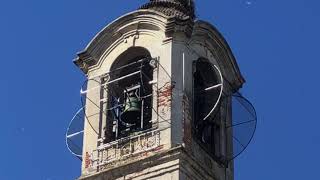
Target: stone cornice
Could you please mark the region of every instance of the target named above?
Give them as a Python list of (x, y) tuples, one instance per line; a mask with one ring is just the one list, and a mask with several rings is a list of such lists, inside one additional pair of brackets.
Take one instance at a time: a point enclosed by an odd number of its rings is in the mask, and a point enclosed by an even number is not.
[(113, 49), (117, 44), (125, 40), (129, 36), (133, 33), (139, 34), (140, 31), (149, 30), (159, 32), (164, 34), (166, 39), (173, 37), (175, 33), (180, 32), (185, 33), (187, 37), (191, 37), (194, 22), (189, 18), (184, 19), (180, 19), (175, 17), (169, 17), (162, 13), (151, 9), (145, 10), (138, 10), (127, 14), (117, 19), (108, 25), (94, 37), (92, 41), (88, 45), (82, 52), (78, 53), (78, 57), (73, 61), (86, 75), (91, 67), (96, 66), (99, 62), (104, 53), (109, 49)]
[(206, 168), (186, 152), (186, 150), (182, 146), (178, 146), (168, 150), (163, 151), (143, 159), (132, 160), (128, 159), (125, 163), (114, 166), (92, 175), (79, 177), (79, 180), (85, 180), (106, 179), (104, 178), (112, 179), (116, 179), (133, 173), (140, 172), (151, 167), (163, 164), (170, 161), (179, 160), (177, 166), (181, 171), (186, 170), (197, 172), (198, 173), (193, 173), (193, 179), (208, 179), (212, 180), (216, 179), (212, 171)]
[(189, 18), (185, 19), (181, 19), (174, 17), (169, 17), (162, 13), (150, 9), (145, 10), (140, 10), (129, 13), (119, 18), (108, 25), (104, 29), (98, 33), (83, 51), (79, 53), (77, 58), (74, 62), (86, 75), (89, 70), (100, 66), (101, 60), (105, 57), (120, 43), (128, 41), (130, 37), (134, 39), (139, 38), (140, 34), (154, 32), (151, 36), (157, 36), (165, 42), (166, 40), (173, 39), (176, 33), (184, 33), (187, 39), (191, 39), (189, 43), (200, 43), (210, 51), (216, 51), (211, 54), (215, 54), (219, 64), (220, 65), (225, 67), (224, 69), (229, 70), (224, 74), (232, 74), (228, 80), (232, 86), (233, 91), (237, 91), (245, 81), (240, 71), (235, 58), (227, 42), (215, 27), (209, 23), (201, 20), (193, 21)]

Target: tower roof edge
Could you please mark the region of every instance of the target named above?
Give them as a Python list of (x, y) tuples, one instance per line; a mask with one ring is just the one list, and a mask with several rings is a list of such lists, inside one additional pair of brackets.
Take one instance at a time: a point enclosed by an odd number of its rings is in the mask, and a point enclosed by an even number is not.
[(194, 0), (150, 0), (149, 2), (141, 6), (139, 9), (152, 9), (163, 13), (168, 16), (173, 16), (178, 18), (181, 19), (189, 18), (194, 19), (195, 17), (195, 9)]

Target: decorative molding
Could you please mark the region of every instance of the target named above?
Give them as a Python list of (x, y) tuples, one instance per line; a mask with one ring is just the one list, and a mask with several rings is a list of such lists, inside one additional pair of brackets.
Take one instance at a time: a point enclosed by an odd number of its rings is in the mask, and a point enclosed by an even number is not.
[(88, 71), (89, 67), (95, 64), (96, 60), (89, 54), (88, 53), (87, 51), (83, 51), (79, 53), (78, 54), (78, 58), (74, 60), (74, 63), (86, 74)]
[[(134, 173), (140, 177), (146, 176), (151, 173), (147, 170), (152, 167), (167, 163), (168, 162), (172, 162), (178, 160), (176, 164), (177, 168), (176, 170), (181, 172), (186, 173), (186, 170), (190, 172), (197, 172), (192, 174), (195, 179), (202, 179), (215, 180), (217, 179), (214, 174), (213, 171), (206, 168), (195, 159), (191, 156), (188, 153), (181, 145), (176, 147), (169, 150), (163, 150), (159, 152), (148, 157), (142, 158), (144, 159), (139, 158), (131, 161), (125, 162), (123, 164), (108, 168), (98, 173), (80, 177), (79, 180), (91, 180), (104, 179), (106, 178), (111, 179), (115, 179), (119, 178), (132, 176)], [(163, 166), (163, 169), (170, 168), (170, 167)], [(140, 174), (136, 174), (137, 171)]]
[(188, 43), (188, 45), (192, 50), (192, 45), (197, 45), (201, 46), (204, 50), (204, 58), (209, 58), (212, 54), (215, 60), (216, 60), (224, 75), (227, 75), (226, 79), (232, 86), (232, 91), (236, 91), (241, 88), (245, 81), (239, 69), (238, 65), (229, 45), (220, 33), (214, 26), (209, 23), (204, 21), (197, 20), (194, 25), (192, 37)]
[(162, 13), (151, 9), (147, 9), (145, 10), (140, 10), (132, 12), (121, 17), (114, 21), (108, 25), (101, 31), (96, 35), (88, 45), (82, 52), (78, 53), (78, 58), (74, 62), (84, 73), (88, 73), (90, 70), (95, 68), (95, 66), (99, 66), (101, 60), (104, 57), (121, 43), (127, 43), (128, 47), (135, 46), (136, 40), (140, 38), (141, 35), (146, 34), (162, 39), (163, 41), (174, 37), (175, 33), (184, 33), (187, 37), (191, 37), (193, 28), (194, 22), (188, 18), (189, 19), (179, 19), (175, 17), (169, 17)]

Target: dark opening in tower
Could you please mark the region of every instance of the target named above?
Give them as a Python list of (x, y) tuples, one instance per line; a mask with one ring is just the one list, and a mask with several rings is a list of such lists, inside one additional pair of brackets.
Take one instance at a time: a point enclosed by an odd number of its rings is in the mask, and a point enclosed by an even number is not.
[(205, 59), (200, 59), (194, 62), (193, 87), (193, 109), (193, 128), (194, 136), (202, 147), (212, 156), (217, 159), (221, 158), (222, 141), (221, 134), (222, 133), (221, 126), (221, 116), (220, 99), (222, 91), (222, 81), (219, 77), (219, 72), (217, 68), (211, 63)]
[(151, 122), (152, 116), (153, 90), (151, 82), (153, 79), (154, 66), (150, 65), (151, 58), (150, 54), (146, 49), (139, 47), (135, 47), (129, 49), (120, 55), (114, 62), (111, 67), (109, 75), (107, 79), (108, 83), (107, 92), (107, 109), (106, 124), (104, 128), (105, 136), (105, 142), (110, 142), (122, 138), (138, 134), (151, 128), (153, 123)]

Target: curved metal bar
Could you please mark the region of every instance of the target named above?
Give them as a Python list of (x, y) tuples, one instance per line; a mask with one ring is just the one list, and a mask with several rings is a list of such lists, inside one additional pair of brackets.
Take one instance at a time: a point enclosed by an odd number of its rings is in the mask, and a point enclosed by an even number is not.
[[(68, 136), (68, 132), (69, 130), (71, 125), (80, 112), (84, 110), (84, 107), (83, 107), (79, 109), (73, 117), (68, 126), (67, 131), (66, 129), (66, 133), (65, 137), (66, 135), (65, 142), (66, 140), (66, 145), (69, 151), (74, 155), (78, 157), (82, 158), (82, 154), (80, 155), (77, 154), (70, 149), (68, 142), (68, 140), (71, 136), (72, 135), (79, 133), (77, 134), (80, 134), (80, 131), (76, 133), (71, 134), (70, 136), (69, 134)], [(80, 146), (79, 148), (81, 148)]]
[[(231, 161), (238, 157), (238, 156), (244, 152), (252, 141), (256, 131), (257, 127), (258, 120), (257, 113), (252, 103), (247, 99), (241, 95), (233, 95), (233, 97), (241, 98), (242, 99), (247, 102), (249, 106), (253, 107), (253, 115), (251, 111), (246, 108), (246, 109), (250, 114), (254, 116), (254, 120), (248, 121), (247, 121), (241, 124), (243, 124), (253, 122), (255, 122), (251, 137), (250, 138), (246, 144), (244, 146), (241, 142), (241, 146), (244, 148), (236, 154), (232, 154), (232, 157), (229, 158), (228, 161)], [(244, 104), (239, 101), (239, 102), (242, 106), (247, 107)], [(234, 139), (236, 138), (232, 135), (232, 136)], [(240, 124), (235, 124), (238, 125)]]
[[(221, 99), (224, 87), (223, 83), (224, 85), (224, 83), (222, 74), (219, 68), (215, 65), (214, 66), (213, 64), (214, 68), (216, 68), (220, 76), (220, 81), (221, 83), (217, 85), (216, 85), (217, 87), (221, 87), (220, 90), (219, 96), (217, 101), (214, 106), (208, 114), (203, 120), (205, 120), (209, 118), (209, 117), (214, 111), (217, 107)], [(210, 88), (215, 87), (216, 86), (214, 86), (213, 86)], [(221, 85), (221, 86), (218, 85), (222, 84)]]

